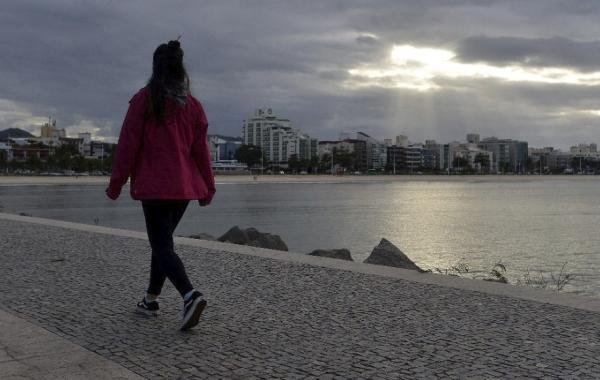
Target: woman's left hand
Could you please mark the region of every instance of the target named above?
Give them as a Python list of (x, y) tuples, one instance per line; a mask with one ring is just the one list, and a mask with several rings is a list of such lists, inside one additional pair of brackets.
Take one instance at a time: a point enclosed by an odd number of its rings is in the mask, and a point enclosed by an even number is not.
[(115, 200), (119, 197), (120, 193), (120, 189), (115, 189), (109, 186), (106, 190), (105, 192), (109, 199)]

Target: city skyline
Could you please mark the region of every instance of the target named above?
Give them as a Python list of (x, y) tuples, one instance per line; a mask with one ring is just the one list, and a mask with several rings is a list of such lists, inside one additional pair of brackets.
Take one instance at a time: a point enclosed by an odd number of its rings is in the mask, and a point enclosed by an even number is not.
[[(358, 130), (349, 131), (341, 130), (338, 135), (328, 139), (324, 139), (317, 135), (313, 137), (319, 141), (342, 141), (346, 139), (353, 139), (358, 134), (362, 134), (372, 138), (386, 145), (398, 145), (398, 139), (403, 138), (407, 139), (405, 143), (410, 145), (417, 144), (427, 144), (427, 142), (433, 142), (441, 144), (448, 144), (469, 142), (469, 135), (476, 135), (482, 138), (516, 139), (514, 137), (495, 134), (489, 135), (483, 135), (476, 131), (470, 131), (461, 136), (445, 141), (431, 137), (427, 137), (422, 140), (415, 140), (404, 134), (400, 133), (393, 136), (371, 136), (362, 131)], [(90, 130), (80, 129), (75, 132), (70, 131), (66, 128), (56, 124), (57, 121), (51, 117), (46, 117), (44, 122), (38, 125), (34, 125), (29, 128), (18, 128), (31, 134), (35, 137), (43, 137), (40, 131), (47, 125), (49, 120), (63, 133), (63, 137), (74, 137), (81, 134), (88, 134), (96, 140), (96, 136)], [(530, 148), (539, 149), (552, 148), (559, 151), (569, 152), (578, 147), (589, 145), (596, 145), (597, 141), (588, 140), (586, 141), (578, 141), (567, 146), (550, 145), (538, 146), (530, 146)], [(242, 132), (237, 134), (223, 134), (209, 130), (208, 136), (236, 138), (243, 142), (244, 138), (243, 125), (242, 126)], [(114, 141), (101, 139), (97, 139), (98, 142), (102, 142), (116, 144), (119, 136), (116, 136)], [(293, 124), (294, 128), (302, 133), (303, 129), (297, 125)], [(3, 132), (10, 128), (3, 128), (0, 132)], [(258, 112), (262, 108), (257, 108), (254, 112)], [(393, 142), (390, 144), (385, 144), (388, 140)], [(293, 119), (286, 121), (293, 123)]]
[(447, 142), (471, 132), (529, 141), (532, 146), (553, 146), (564, 149), (581, 142), (600, 139), (600, 61), (597, 17), (600, 13), (600, 4), (590, 1), (503, 1), (487, 2), (457, 1), (449, 5), (444, 0), (415, 3), (382, 0), (371, 4), (356, 0), (311, 4), (276, 1), (209, 3), (181, 2), (176, 8), (160, 2), (131, 3), (55, 1), (51, 3), (7, 1), (0, 15), (0, 40), (8, 50), (0, 65), (0, 129), (16, 127), (32, 131), (51, 114), (72, 134), (88, 130), (99, 138), (116, 139), (131, 95), (144, 85), (150, 73), (152, 52), (158, 44), (181, 35), (194, 92), (205, 104), (212, 134), (236, 135), (245, 113), (265, 104), (281, 111), (307, 134), (333, 140), (343, 131), (361, 131), (379, 138), (404, 134), (419, 142), (430, 138)]

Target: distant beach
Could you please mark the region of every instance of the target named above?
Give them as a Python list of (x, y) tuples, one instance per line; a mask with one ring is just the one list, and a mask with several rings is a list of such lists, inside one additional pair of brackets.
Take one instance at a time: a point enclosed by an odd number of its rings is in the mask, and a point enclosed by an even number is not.
[[(564, 175), (546, 175), (542, 176), (534, 175), (453, 175), (449, 176), (443, 175), (327, 175), (289, 175), (215, 175), (217, 184), (277, 183), (317, 183), (366, 182), (406, 182), (423, 181), (427, 182), (436, 181), (478, 182), (511, 181), (518, 181), (542, 179), (580, 179), (598, 180), (598, 176)], [(0, 186), (50, 185), (99, 185), (108, 184), (109, 176), (0, 176)]]

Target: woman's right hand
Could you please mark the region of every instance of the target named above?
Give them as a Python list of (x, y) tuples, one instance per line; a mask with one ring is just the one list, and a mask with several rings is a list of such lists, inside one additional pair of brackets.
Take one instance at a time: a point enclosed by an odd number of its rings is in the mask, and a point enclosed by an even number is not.
[(198, 200), (199, 205), (202, 207), (208, 206), (211, 203), (212, 199), (212, 195), (210, 196), (208, 196), (205, 198)]

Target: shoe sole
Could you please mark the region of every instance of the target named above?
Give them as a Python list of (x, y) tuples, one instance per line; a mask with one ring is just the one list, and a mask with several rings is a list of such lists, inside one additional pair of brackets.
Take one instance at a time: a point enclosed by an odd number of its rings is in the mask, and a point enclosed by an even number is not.
[(193, 310), (187, 320), (184, 320), (180, 328), (181, 331), (185, 331), (190, 329), (197, 325), (200, 317), (207, 304), (206, 300), (198, 298), (192, 306)]

